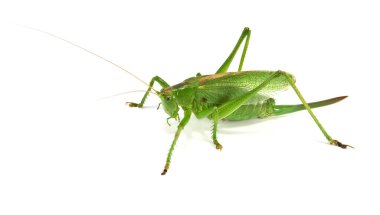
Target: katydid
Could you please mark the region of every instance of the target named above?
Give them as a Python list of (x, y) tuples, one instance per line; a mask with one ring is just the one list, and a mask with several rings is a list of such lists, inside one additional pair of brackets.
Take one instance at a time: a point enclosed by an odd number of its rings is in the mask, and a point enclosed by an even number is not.
[[(195, 77), (191, 77), (178, 84), (171, 86), (159, 76), (152, 77), (149, 85), (135, 75), (109, 60), (65, 39), (44, 31), (30, 27), (24, 26), (25, 27), (47, 34), (58, 39), (62, 40), (110, 63), (129, 74), (141, 82), (148, 86), (140, 103), (126, 102), (131, 107), (135, 107), (142, 108), (147, 98), (148, 94), (153, 92), (159, 97), (164, 110), (169, 116), (166, 120), (173, 119), (180, 121), (172, 143), (168, 152), (165, 165), (161, 175), (165, 175), (170, 167), (172, 155), (176, 144), (181, 132), (189, 121), (193, 113), (198, 119), (207, 118), (213, 121), (212, 135), (212, 139), (216, 149), (220, 150), (224, 147), (219, 143), (217, 136), (218, 122), (221, 120), (237, 121), (258, 118), (264, 118), (281, 115), (303, 110), (307, 110), (310, 115), (321, 131), (329, 143), (344, 149), (352, 146), (343, 144), (330, 136), (316, 117), (311, 109), (336, 103), (346, 98), (347, 96), (338, 97), (311, 103), (307, 103), (295, 84), (295, 78), (292, 74), (280, 70), (276, 71), (258, 70), (246, 71), (242, 71), (243, 64), (248, 47), (251, 33), (250, 29), (246, 27), (242, 33), (231, 53), (220, 67), (215, 74), (209, 75), (202, 75), (198, 73)], [(302, 104), (292, 105), (276, 105), (274, 100), (270, 95), (276, 92), (285, 90), (290, 87), (292, 88), (300, 100)], [(231, 63), (235, 56), (243, 41), (245, 41), (237, 72), (227, 72)], [(160, 91), (154, 90), (153, 85), (157, 82), (162, 88)], [(179, 115), (180, 107), (184, 113), (181, 121)]]
[[(237, 43), (228, 57), (214, 75), (204, 75), (198, 74), (194, 77), (189, 78), (178, 84), (171, 86), (158, 76), (153, 77), (145, 94), (140, 103), (126, 102), (131, 107), (137, 107), (142, 108), (150, 91), (156, 82), (163, 88), (159, 91), (154, 92), (160, 97), (163, 108), (170, 118), (179, 119), (179, 112), (181, 107), (185, 115), (179, 124), (172, 143), (168, 152), (165, 165), (161, 174), (165, 175), (170, 167), (172, 155), (176, 144), (181, 132), (189, 121), (192, 113), (199, 119), (206, 117), (213, 121), (212, 135), (212, 139), (216, 149), (221, 150), (222, 146), (217, 139), (218, 120), (227, 120), (236, 121), (257, 118), (263, 118), (286, 114), (306, 109), (330, 144), (343, 148), (351, 147), (331, 138), (314, 114), (311, 109), (332, 104), (343, 100), (347, 96), (343, 96), (317, 102), (307, 103), (298, 89), (295, 84), (295, 78), (292, 74), (280, 70), (276, 71), (255, 70), (251, 71), (242, 71), (243, 64), (248, 47), (251, 33), (249, 27), (244, 29)], [(285, 90), (291, 86), (303, 104), (295, 105), (276, 105), (274, 99), (269, 96), (272, 93)], [(239, 65), (238, 72), (227, 72), (230, 65), (243, 41), (245, 42)]]

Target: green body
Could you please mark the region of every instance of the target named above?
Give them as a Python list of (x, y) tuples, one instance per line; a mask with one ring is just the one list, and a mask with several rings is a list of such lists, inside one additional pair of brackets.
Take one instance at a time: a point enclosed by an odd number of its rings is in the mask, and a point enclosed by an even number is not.
[[(346, 98), (346, 96), (339, 97), (312, 103), (307, 103), (298, 89), (295, 84), (295, 77), (291, 74), (280, 70), (276, 71), (257, 70), (249, 71), (242, 71), (242, 68), (251, 33), (249, 29), (245, 28), (236, 45), (231, 53), (215, 74), (209, 75), (202, 75), (198, 74), (194, 77), (189, 78), (178, 84), (171, 86), (158, 76), (152, 78), (148, 89), (140, 103), (129, 103), (129, 107), (142, 107), (150, 91), (154, 90), (161, 100), (163, 108), (170, 118), (179, 119), (179, 112), (181, 108), (184, 112), (183, 117), (179, 124), (167, 156), (166, 163), (162, 175), (166, 174), (169, 168), (173, 151), (181, 132), (189, 121), (192, 113), (199, 119), (206, 117), (213, 121), (212, 135), (212, 139), (217, 149), (223, 149), (217, 138), (218, 120), (225, 120), (235, 121), (267, 117), (286, 114), (306, 109), (330, 144), (338, 146), (342, 148), (347, 148), (347, 146), (334, 139), (328, 134), (314, 114), (311, 109), (332, 104)], [(289, 105), (276, 105), (273, 95), (279, 92), (286, 90), (291, 87), (303, 104)], [(240, 61), (238, 72), (227, 72), (228, 69), (237, 51), (244, 40), (246, 40)], [(153, 89), (154, 82), (160, 84), (162, 88), (159, 92)]]
[[(217, 139), (218, 120), (227, 120), (236, 121), (257, 118), (262, 118), (290, 113), (302, 110), (306, 110), (330, 144), (343, 148), (352, 147), (341, 143), (330, 136), (314, 114), (311, 109), (332, 104), (342, 100), (347, 96), (338, 97), (313, 103), (307, 103), (295, 84), (295, 77), (289, 73), (282, 71), (265, 71), (261, 70), (255, 71), (242, 71), (243, 65), (249, 42), (251, 33), (250, 28), (244, 28), (242, 33), (231, 53), (220, 67), (215, 74), (202, 76), (198, 73), (195, 77), (189, 78), (178, 84), (171, 86), (158, 76), (153, 77), (149, 85), (133, 74), (124, 69), (118, 65), (80, 46), (50, 33), (35, 29), (36, 30), (66, 42), (81, 49), (110, 63), (128, 73), (135, 78), (149, 86), (140, 103), (126, 102), (131, 107), (137, 107), (142, 108), (146, 100), (149, 93), (153, 90), (159, 97), (165, 111), (169, 116), (167, 120), (173, 118), (179, 120), (180, 122), (167, 156), (165, 166), (162, 175), (165, 175), (169, 168), (173, 151), (181, 132), (189, 121), (193, 113), (198, 119), (207, 117), (213, 121), (212, 135), (212, 139), (217, 149), (221, 150), (222, 146)], [(292, 105), (276, 105), (273, 95), (288, 88), (292, 88), (300, 100), (302, 104)], [(239, 65), (237, 72), (227, 72), (230, 65), (243, 41), (245, 42)], [(160, 84), (162, 88), (161, 91), (154, 90), (152, 86), (156, 83)], [(180, 120), (179, 113), (182, 108), (184, 117)]]
[[(212, 107), (217, 107), (227, 102), (237, 98), (258, 87), (263, 82), (276, 72), (274, 71), (253, 70), (253, 71), (232, 72), (210, 75), (198, 76), (189, 78), (178, 84), (168, 87), (162, 89), (161, 92), (165, 93), (172, 92), (178, 99), (178, 105), (186, 109), (191, 109), (196, 117), (199, 113)], [(303, 104), (295, 105), (276, 105), (272, 95), (288, 89), (291, 86), (284, 76), (275, 79), (266, 86), (258, 93), (229, 115), (222, 119), (236, 121), (258, 118), (265, 118), (271, 116), (286, 114), (306, 109)], [(338, 102), (346, 97), (335, 98), (308, 104), (313, 108), (324, 106)], [(295, 82), (295, 77), (289, 73), (286, 74)], [(213, 117), (207, 116), (211, 119)]]
[[(191, 108), (193, 113), (197, 116), (197, 113), (209, 108), (218, 106), (241, 96), (257, 87), (268, 78), (276, 72), (273, 71), (244, 71), (240, 72), (234, 72), (211, 75), (200, 76), (187, 79), (181, 83), (168, 88), (164, 88), (163, 91), (172, 90), (176, 97), (187, 98), (181, 103), (177, 103), (181, 106)], [(224, 118), (227, 120), (242, 120), (254, 118), (263, 118), (272, 115), (275, 111), (275, 102), (270, 96), (280, 91), (283, 91), (290, 87), (290, 86), (285, 77), (275, 79), (271, 82), (256, 95), (251, 98), (230, 115)], [(290, 77), (294, 80), (293, 76), (289, 74)]]

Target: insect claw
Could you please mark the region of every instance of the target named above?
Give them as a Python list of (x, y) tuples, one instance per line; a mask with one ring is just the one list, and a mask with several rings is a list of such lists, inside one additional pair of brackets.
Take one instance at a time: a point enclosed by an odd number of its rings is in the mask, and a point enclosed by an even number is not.
[(339, 146), (340, 148), (347, 149), (345, 148), (349, 147), (354, 149), (354, 147), (349, 145), (343, 144), (339, 142), (337, 146)]
[(222, 151), (223, 147), (221, 144), (217, 144), (219, 145), (216, 145), (216, 149)]
[(131, 102), (126, 102), (125, 104), (129, 106), (130, 107), (137, 107), (141, 108), (142, 106), (139, 104)]
[(346, 147), (355, 148), (349, 145), (343, 144), (340, 142), (336, 140), (332, 140), (331, 139), (330, 144), (335, 145), (343, 149), (344, 149), (348, 148)]
[(215, 141), (214, 142), (215, 146), (216, 144), (216, 149), (221, 151), (223, 148), (223, 147), (217, 140)]
[(161, 175), (165, 175), (167, 172), (169, 168), (170, 163), (166, 163), (163, 171), (162, 171)]
[(161, 175), (165, 175), (166, 174), (168, 170), (166, 169), (164, 169), (161, 174)]

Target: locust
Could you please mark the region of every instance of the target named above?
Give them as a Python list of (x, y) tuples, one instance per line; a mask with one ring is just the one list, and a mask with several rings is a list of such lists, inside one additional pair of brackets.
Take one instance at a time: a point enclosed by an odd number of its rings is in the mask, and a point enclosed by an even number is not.
[[(139, 103), (129, 102), (125, 103), (130, 107), (143, 108), (147, 98), (150, 93), (157, 95), (161, 101), (164, 110), (168, 116), (167, 120), (174, 119), (180, 122), (179, 123), (167, 155), (165, 164), (161, 175), (165, 175), (168, 171), (172, 160), (172, 156), (179, 137), (193, 114), (197, 119), (208, 118), (213, 122), (211, 139), (217, 150), (222, 150), (222, 146), (217, 137), (218, 124), (220, 120), (235, 121), (247, 120), (257, 118), (262, 119), (291, 113), (303, 110), (307, 111), (326, 139), (329, 144), (345, 149), (352, 146), (343, 144), (330, 136), (312, 111), (312, 108), (316, 108), (336, 103), (348, 97), (342, 96), (315, 102), (307, 103), (299, 90), (295, 84), (296, 79), (291, 73), (280, 70), (275, 71), (267, 70), (252, 70), (244, 71), (242, 70), (251, 35), (251, 31), (248, 27), (244, 28), (235, 46), (225, 61), (214, 74), (208, 75), (203, 75), (199, 73), (175, 85), (169, 85), (165, 80), (158, 76), (152, 78), (149, 84), (127, 70), (111, 61), (85, 48), (63, 38), (42, 30), (27, 26), (21, 26), (46, 34), (70, 44), (87, 52), (113, 65), (126, 72), (142, 83), (148, 86), (147, 90)], [(288, 105), (277, 105), (271, 95), (292, 88), (302, 104)], [(235, 72), (228, 72), (230, 65), (243, 42), (244, 46), (240, 59), (238, 70)], [(160, 91), (154, 90), (153, 85), (157, 82), (162, 88)], [(183, 118), (180, 120), (180, 108), (183, 112)]]
[[(149, 86), (140, 103), (127, 102), (128, 107), (134, 107), (143, 108), (148, 95), (152, 90), (160, 99), (164, 110), (169, 116), (167, 120), (172, 119), (176, 119), (180, 121), (172, 143), (167, 154), (165, 165), (161, 175), (165, 175), (169, 169), (171, 163), (174, 150), (181, 132), (189, 121), (192, 114), (198, 119), (207, 118), (211, 120), (213, 124), (212, 129), (212, 140), (217, 150), (222, 150), (222, 146), (217, 137), (218, 124), (220, 120), (238, 121), (259, 118), (265, 118), (287, 114), (306, 109), (329, 143), (344, 149), (352, 146), (343, 144), (329, 135), (311, 109), (336, 103), (346, 98), (348, 96), (342, 96), (312, 103), (307, 103), (299, 90), (295, 84), (295, 78), (291, 73), (280, 70), (276, 71), (264, 70), (256, 70), (244, 71), (242, 70), (251, 35), (251, 30), (247, 27), (242, 31), (241, 35), (231, 53), (220, 67), (214, 74), (208, 75), (203, 75), (199, 73), (194, 77), (190, 77), (179, 83), (171, 86), (165, 80), (158, 76), (153, 77), (150, 82)], [(291, 87), (300, 100), (302, 104), (290, 105), (276, 105), (274, 98), (270, 96), (277, 92), (283, 91)], [(245, 41), (237, 72), (228, 72), (229, 67), (241, 45)], [(153, 89), (154, 83), (158, 83), (162, 88), (159, 92)], [(183, 112), (183, 118), (180, 120), (179, 114), (181, 108)]]

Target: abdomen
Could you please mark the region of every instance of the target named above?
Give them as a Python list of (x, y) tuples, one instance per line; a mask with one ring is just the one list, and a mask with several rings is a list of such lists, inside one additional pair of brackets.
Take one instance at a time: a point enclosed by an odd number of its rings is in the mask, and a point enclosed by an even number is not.
[(237, 110), (225, 118), (223, 119), (233, 121), (238, 121), (257, 118), (264, 118), (272, 115), (274, 111), (275, 104), (275, 100), (271, 98), (268, 99), (254, 104), (249, 104), (243, 105), (237, 109)]

